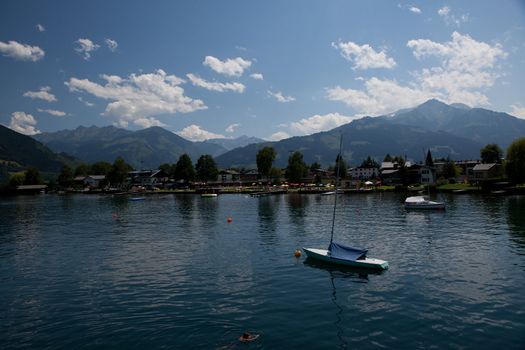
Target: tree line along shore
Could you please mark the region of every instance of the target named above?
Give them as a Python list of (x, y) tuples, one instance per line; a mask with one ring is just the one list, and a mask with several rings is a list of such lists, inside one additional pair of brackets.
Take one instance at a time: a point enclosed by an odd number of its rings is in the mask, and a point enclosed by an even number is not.
[(509, 193), (523, 193), (525, 181), (525, 137), (514, 141), (505, 152), (496, 144), (489, 144), (480, 149), (480, 160), (456, 161), (449, 159), (433, 159), (429, 149), (423, 162), (414, 163), (402, 156), (386, 155), (381, 163), (369, 156), (358, 167), (347, 167), (345, 160), (338, 155), (333, 163), (324, 168), (319, 163), (306, 164), (300, 151), (290, 152), (286, 168), (278, 168), (273, 165), (276, 155), (273, 147), (265, 147), (259, 150), (256, 156), (256, 169), (237, 168), (219, 169), (212, 155), (201, 155), (195, 165), (187, 154), (182, 154), (176, 164), (163, 163), (155, 170), (134, 169), (120, 156), (112, 163), (101, 161), (90, 164), (81, 163), (74, 167), (67, 165), (63, 166), (60, 174), (41, 174), (37, 168), (29, 168), (22, 172), (9, 174), (9, 181), (0, 187), (0, 193), (7, 194), (46, 192), (119, 193), (133, 192), (152, 193), (197, 193), (213, 191), (217, 193), (250, 193), (264, 191), (280, 191), (304, 193), (317, 193), (327, 191), (336, 186), (335, 168), (343, 169), (339, 175), (340, 181), (337, 185), (344, 193), (364, 193), (372, 191), (408, 191), (435, 190), (458, 193), (473, 192)]

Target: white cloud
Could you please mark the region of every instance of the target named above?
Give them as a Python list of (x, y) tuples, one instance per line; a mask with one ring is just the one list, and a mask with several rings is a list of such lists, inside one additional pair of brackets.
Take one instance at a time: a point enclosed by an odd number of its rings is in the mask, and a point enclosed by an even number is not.
[(250, 74), (250, 77), (255, 80), (264, 80), (263, 74), (259, 73), (252, 73), (254, 74)]
[(420, 14), (422, 13), (421, 9), (418, 8), (414, 6), (413, 6), (409, 8), (409, 11), (414, 12), (412, 13)]
[[(134, 124), (138, 126), (143, 128), (147, 128), (155, 126), (159, 126), (162, 127), (167, 125), (163, 123), (156, 119), (151, 117), (146, 117), (148, 118), (139, 118), (134, 120)], [(127, 124), (122, 125), (127, 127)]]
[(448, 6), (444, 6), (437, 11), (438, 15), (443, 18), (446, 24), (449, 25), (454, 26), (458, 26), (458, 27), (463, 23), (467, 22), (469, 18), (469, 14), (465, 14), (457, 15), (452, 13), (451, 9)]
[(41, 87), (39, 91), (28, 91), (23, 94), (24, 97), (28, 97), (34, 99), (39, 99), (44, 100), (50, 102), (56, 102), (57, 100), (55, 96), (51, 92), (50, 94), (51, 88), (48, 86), (43, 86), (45, 87)]
[(97, 50), (100, 46), (100, 45), (94, 43), (89, 39), (85, 38), (81, 38), (74, 42), (78, 45), (75, 49), (76, 52), (81, 55), (84, 59), (85, 60), (89, 60), (91, 57), (91, 53)]
[(213, 91), (224, 92), (229, 90), (235, 92), (239, 93), (243, 93), (245, 89), (244, 85), (238, 82), (230, 83), (211, 82), (199, 77), (199, 76), (190, 73), (186, 75), (193, 85), (197, 86)]
[(269, 90), (267, 92), (269, 96), (273, 97), (274, 98), (279, 102), (284, 103), (295, 101), (295, 98), (291, 96), (284, 96), (281, 91), (275, 92), (273, 92)]
[(106, 37), (105, 42), (107, 46), (110, 51), (115, 52), (117, 50), (118, 46), (118, 45), (117, 41), (114, 40)]
[(412, 107), (425, 101), (430, 98), (439, 97), (418, 89), (402, 86), (394, 80), (379, 79), (374, 77), (365, 82), (365, 91), (352, 89), (344, 89), (338, 86), (327, 90), (328, 99), (342, 102), (355, 109), (358, 115), (377, 115), (394, 111), (398, 109)]
[(59, 110), (47, 109), (40, 109), (39, 107), (38, 111), (42, 113), (46, 113), (50, 114), (54, 116), (62, 117), (67, 115), (68, 114), (64, 112)]
[(44, 57), (45, 53), (40, 47), (36, 46), (32, 46), (24, 44), (21, 44), (15, 41), (10, 41), (7, 43), (0, 41), (0, 52), (5, 56), (13, 58), (19, 60), (36, 62)]
[(89, 107), (93, 107), (94, 105), (94, 104), (85, 100), (81, 97), (78, 97), (78, 100), (84, 104)]
[(520, 104), (514, 104), (512, 105), (511, 106), (512, 110), (511, 111), (509, 114), (510, 114), (521, 119), (525, 119), (525, 107), (524, 107)]
[(234, 132), (236, 128), (240, 126), (240, 124), (236, 123), (230, 125), (224, 130), (229, 133), (233, 133)]
[(44, 26), (40, 24), (37, 24), (36, 27), (39, 32), (44, 32), (46, 30)]
[(203, 101), (185, 96), (183, 87), (178, 86), (185, 81), (173, 75), (168, 75), (160, 69), (153, 73), (136, 75), (132, 74), (126, 78), (113, 75), (103, 75), (102, 77), (107, 83), (102, 85), (86, 79), (71, 78), (66, 84), (72, 92), (85, 92), (100, 98), (111, 101), (107, 106), (103, 115), (114, 118), (118, 126), (127, 127), (130, 121), (139, 126), (150, 125), (161, 125), (160, 121), (151, 117), (168, 113), (187, 113), (207, 108)]
[(315, 115), (311, 117), (302, 119), (299, 121), (290, 123), (290, 129), (294, 135), (308, 135), (319, 132), (330, 130), (337, 127), (351, 122), (352, 120), (359, 119), (359, 117), (351, 117), (342, 115), (338, 113), (330, 113), (323, 115)]
[(367, 44), (359, 46), (359, 45), (353, 42), (340, 42), (338, 43), (332, 43), (332, 47), (340, 50), (342, 57), (354, 64), (352, 68), (354, 70), (359, 69), (382, 68), (390, 69), (395, 67), (396, 63), (394, 59), (390, 57), (388, 57), (385, 51), (376, 52), (371, 46)]
[(412, 107), (431, 98), (438, 98), (447, 103), (460, 102), (470, 105), (486, 105), (490, 102), (483, 91), (492, 86), (499, 76), (496, 71), (498, 60), (504, 59), (507, 55), (498, 44), (492, 45), (474, 40), (469, 36), (453, 32), (451, 41), (440, 43), (425, 39), (410, 40), (407, 45), (419, 61), (428, 57), (437, 58), (440, 62), (439, 66), (427, 68), (412, 73), (414, 81), (404, 84), (391, 80), (373, 77), (364, 81), (364, 90), (346, 89), (337, 86), (326, 90), (328, 99), (342, 102), (355, 109), (358, 114), (369, 114), (373, 115), (390, 112), (403, 108)]
[(445, 6), (443, 7), (438, 10), (438, 14), (441, 16), (447, 16), (450, 12), (450, 8), (447, 6)]
[(11, 118), (9, 127), (13, 130), (20, 133), (27, 135), (35, 135), (41, 132), (35, 127), (37, 123), (35, 119), (31, 114), (27, 114), (24, 112), (13, 112)]
[(283, 131), (279, 131), (271, 135), (268, 139), (270, 141), (279, 141), (283, 139), (289, 138), (290, 136), (290, 135)]
[(189, 140), (194, 141), (203, 141), (208, 139), (221, 138), (225, 138), (225, 136), (221, 134), (217, 134), (207, 131), (203, 129), (197, 125), (193, 124), (186, 127), (180, 131), (176, 132), (176, 134)]
[(233, 76), (238, 77), (243, 74), (245, 69), (249, 68), (251, 65), (251, 61), (239, 57), (232, 59), (226, 59), (224, 62), (212, 56), (206, 56), (203, 65), (209, 67), (216, 72), (222, 74), (229, 76)]

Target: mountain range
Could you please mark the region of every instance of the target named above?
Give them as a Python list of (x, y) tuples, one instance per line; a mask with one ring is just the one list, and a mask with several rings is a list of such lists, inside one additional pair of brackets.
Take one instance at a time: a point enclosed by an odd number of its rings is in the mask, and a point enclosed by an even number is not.
[(272, 146), (276, 152), (275, 166), (285, 167), (291, 152), (300, 151), (307, 163), (317, 162), (324, 166), (333, 164), (338, 150), (340, 136), (343, 136), (343, 156), (348, 165), (356, 166), (369, 156), (380, 162), (386, 154), (405, 156), (414, 161), (423, 160), (425, 151), (430, 149), (435, 158), (446, 157), (457, 160), (479, 158), (481, 148), (490, 143), (498, 144), (503, 150), (514, 140), (525, 135), (525, 121), (507, 114), (479, 108), (471, 108), (462, 104), (449, 105), (436, 100), (430, 100), (414, 108), (401, 110), (391, 114), (377, 117), (365, 117), (328, 131), (271, 142), (245, 136), (235, 139), (213, 139), (200, 142), (191, 142), (161, 127), (153, 127), (137, 131), (131, 131), (110, 126), (104, 127), (79, 127), (75, 129), (38, 134), (31, 137), (19, 134), (0, 125), (0, 164), (4, 173), (8, 163), (11, 170), (34, 166), (43, 171), (58, 172), (63, 163), (78, 160), (89, 163), (101, 161), (113, 162), (119, 155), (136, 168), (155, 168), (164, 163), (175, 163), (183, 153), (189, 154), (195, 164), (201, 154), (211, 154), (221, 168), (237, 167), (256, 168), (256, 153), (264, 146)]
[(402, 110), (392, 114), (378, 117), (365, 117), (331, 130), (306, 136), (294, 137), (275, 142), (251, 145), (225, 153), (216, 159), (220, 167), (232, 167), (239, 166), (254, 167), (257, 151), (265, 146), (272, 146), (276, 151), (275, 166), (284, 167), (291, 152), (300, 151), (303, 155), (306, 163), (319, 162), (322, 166), (334, 163), (338, 148), (340, 135), (343, 135), (343, 156), (348, 164), (356, 166), (369, 156), (380, 162), (387, 154), (404, 156), (415, 161), (423, 160), (426, 150), (430, 149), (434, 158), (449, 157), (454, 160), (479, 159), (481, 148), (490, 143), (495, 143), (505, 150), (512, 141), (525, 135), (525, 121), (505, 113), (501, 113), (479, 108), (471, 108), (463, 104), (448, 104), (432, 99), (414, 108)]
[(117, 128), (113, 126), (99, 127), (94, 126), (88, 127), (81, 126), (73, 130), (64, 130), (56, 132), (36, 134), (32, 137), (44, 144), (55, 152), (65, 152), (89, 164), (98, 161), (105, 161), (112, 162), (119, 156), (123, 157), (127, 162), (136, 168), (155, 168), (164, 163), (176, 163), (181, 155), (186, 153), (195, 161), (203, 154), (209, 154), (216, 157), (234, 148), (263, 140), (257, 138), (244, 136), (234, 139), (212, 139), (201, 142), (191, 142), (161, 127), (151, 127), (143, 130), (133, 131)]
[(74, 159), (64, 154), (56, 154), (47, 147), (29, 136), (23, 135), (8, 128), (0, 125), (0, 183), (5, 182), (8, 178), (8, 174), (11, 173), (25, 170), (29, 167), (34, 167), (45, 173), (59, 173), (64, 163), (74, 163)]

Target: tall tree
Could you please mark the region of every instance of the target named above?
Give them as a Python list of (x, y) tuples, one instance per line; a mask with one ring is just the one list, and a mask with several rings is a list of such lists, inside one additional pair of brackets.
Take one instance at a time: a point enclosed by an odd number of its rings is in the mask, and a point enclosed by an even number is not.
[(454, 178), (459, 174), (459, 170), (456, 165), (455, 162), (450, 159), (448, 156), (443, 166), (442, 175), (444, 177), (448, 179), (453, 178)]
[(63, 187), (69, 187), (73, 186), (74, 182), (74, 175), (73, 171), (71, 167), (67, 165), (64, 165), (57, 179), (58, 184)]
[(392, 162), (393, 160), (393, 159), (390, 154), (387, 154), (384, 158), (384, 160), (382, 161), (387, 162)]
[(174, 178), (177, 180), (183, 180), (186, 182), (194, 181), (195, 177), (195, 170), (191, 158), (186, 154), (182, 154), (177, 162), (175, 166)]
[(310, 165), (310, 171), (314, 172), (315, 171), (321, 168), (321, 165), (317, 162), (315, 162)]
[(373, 159), (369, 156), (368, 155), (367, 159), (362, 162), (360, 166), (362, 168), (379, 168), (380, 166), (375, 159)]
[(74, 174), (75, 178), (77, 176), (85, 176), (90, 175), (91, 169), (91, 167), (87, 164), (79, 164), (75, 169)]
[(24, 183), (24, 185), (35, 185), (43, 183), (43, 181), (39, 172), (37, 168), (33, 167), (29, 167), (25, 172)]
[(496, 144), (487, 144), (485, 147), (480, 150), (480, 156), (483, 164), (484, 163), (501, 163), (501, 160), (503, 152), (501, 148)]
[(337, 174), (338, 171), (339, 177), (339, 178), (344, 179), (346, 178), (347, 172), (347, 166), (343, 158), (339, 153), (336, 159), (335, 165), (334, 169)]
[(507, 149), (506, 156), (506, 163), (505, 167), (508, 178), (513, 182), (518, 183), (525, 183), (525, 136), (512, 142)]
[(434, 165), (433, 159), (431, 154), (430, 149), (427, 152), (427, 153), (425, 161), (425, 165), (431, 167), (435, 166)]
[(269, 174), (276, 156), (275, 150), (271, 147), (264, 147), (257, 153), (256, 157), (256, 161), (259, 174), (264, 177), (268, 177)]
[(165, 163), (164, 163), (159, 166), (159, 169), (165, 172), (168, 176), (169, 177), (173, 177), (175, 173), (175, 164)]
[(94, 175), (106, 175), (111, 171), (112, 165), (111, 163), (103, 161), (99, 161), (91, 165), (91, 174)]
[(15, 188), (20, 185), (24, 185), (25, 175), (23, 172), (18, 172), (20, 173), (11, 174), (9, 180), (8, 186), (14, 188)]
[(308, 168), (306, 164), (303, 159), (303, 156), (301, 152), (296, 151), (289, 157), (288, 161), (288, 165), (286, 169), (285, 175), (288, 181), (293, 182), (300, 182), (301, 179), (307, 175)]
[(126, 181), (127, 175), (133, 168), (128, 164), (125, 161), (122, 157), (117, 157), (113, 164), (111, 169), (109, 173), (107, 174), (107, 178), (111, 186), (120, 186)]
[(208, 181), (213, 181), (217, 179), (218, 174), (218, 170), (215, 161), (211, 155), (202, 155), (198, 160), (195, 168), (196, 172), (196, 175), (199, 180), (207, 182)]

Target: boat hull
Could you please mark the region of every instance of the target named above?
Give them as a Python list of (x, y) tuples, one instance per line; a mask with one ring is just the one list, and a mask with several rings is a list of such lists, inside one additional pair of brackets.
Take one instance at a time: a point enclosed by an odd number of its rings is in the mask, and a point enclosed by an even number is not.
[(427, 210), (445, 210), (445, 203), (443, 202), (432, 201), (427, 199), (422, 196), (411, 196), (413, 197), (408, 197), (405, 201), (404, 205), (406, 209)]
[(409, 204), (405, 203), (405, 209), (427, 210), (443, 210), (445, 209), (445, 205), (444, 203), (420, 204)]
[(324, 249), (308, 248), (303, 248), (303, 250), (308, 257), (332, 264), (348, 266), (364, 268), (373, 269), (383, 270), (388, 269), (389, 265), (387, 261), (382, 260), (373, 258), (368, 258), (357, 260), (346, 260), (342, 259), (334, 258), (329, 255), (329, 251)]

